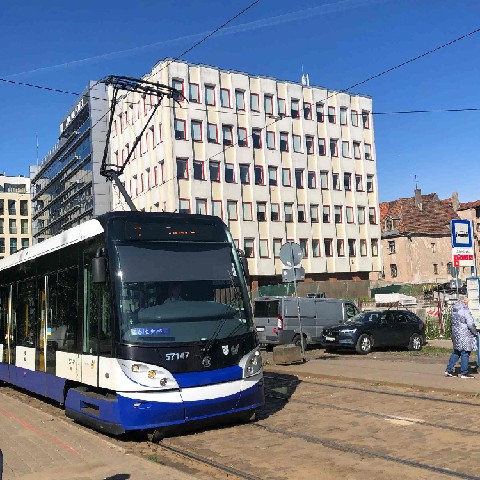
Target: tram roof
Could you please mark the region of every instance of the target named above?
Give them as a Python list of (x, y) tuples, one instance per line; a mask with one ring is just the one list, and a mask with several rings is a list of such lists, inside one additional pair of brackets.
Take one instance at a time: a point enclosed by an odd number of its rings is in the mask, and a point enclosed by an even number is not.
[(7, 269), (44, 255), (51, 252), (57, 251), (66, 246), (81, 242), (86, 239), (93, 237), (104, 232), (104, 229), (99, 220), (93, 219), (64, 231), (57, 235), (49, 238), (28, 248), (19, 251), (0, 260), (0, 271)]

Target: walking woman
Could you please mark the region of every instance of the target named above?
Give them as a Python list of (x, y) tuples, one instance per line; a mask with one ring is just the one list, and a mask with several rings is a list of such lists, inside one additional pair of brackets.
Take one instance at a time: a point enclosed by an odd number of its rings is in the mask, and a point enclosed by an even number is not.
[(452, 313), (452, 332), (453, 352), (450, 357), (445, 373), (446, 377), (454, 377), (454, 367), (460, 357), (461, 367), (459, 377), (465, 379), (475, 377), (468, 372), (469, 360), (469, 355), (472, 350), (477, 350), (477, 343), (476, 341), (477, 333), (472, 315), (468, 307), (468, 298), (462, 295), (454, 305)]

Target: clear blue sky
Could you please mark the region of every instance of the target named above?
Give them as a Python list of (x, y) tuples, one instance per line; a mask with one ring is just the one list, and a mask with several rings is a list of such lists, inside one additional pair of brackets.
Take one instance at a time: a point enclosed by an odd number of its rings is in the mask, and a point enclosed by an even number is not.
[[(206, 64), (289, 80), (300, 81), (302, 63), (313, 84), (335, 89), (346, 88), (373, 75), (480, 27), (480, 2), (472, 0), (261, 0), (258, 4), (234, 21), (220, 35), (212, 37), (184, 57), (187, 62)], [(44, 0), (36, 2), (3, 2), (0, 17), (0, 78), (48, 86), (81, 93), (88, 82), (112, 74), (140, 77), (162, 58), (176, 56), (249, 4), (253, 0), (161, 2), (117, 0), (113, 2)], [(480, 112), (374, 116), (380, 199), (386, 201), (413, 195), (415, 174), (423, 193), (437, 192), (441, 198), (449, 197), (452, 191), (458, 191), (462, 202), (480, 199)], [(480, 32), (393, 72), (355, 88), (354, 92), (372, 95), (375, 113), (422, 109), (480, 108)], [(40, 160), (57, 141), (59, 123), (77, 97), (0, 82), (0, 170), (12, 175), (28, 173), (28, 166), (36, 161), (36, 135), (38, 131)]]

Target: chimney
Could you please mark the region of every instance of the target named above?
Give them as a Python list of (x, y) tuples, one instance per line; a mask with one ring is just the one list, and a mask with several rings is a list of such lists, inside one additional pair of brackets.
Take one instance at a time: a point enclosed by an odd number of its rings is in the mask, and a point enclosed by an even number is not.
[(421, 190), (422, 189), (416, 188), (414, 192), (415, 196), (414, 194), (415, 206), (418, 207), (421, 211), (422, 209), (422, 201)]
[(452, 207), (454, 211), (457, 211), (459, 207), (459, 203), (458, 192), (453, 192), (452, 195), (452, 200), (451, 198), (452, 203)]

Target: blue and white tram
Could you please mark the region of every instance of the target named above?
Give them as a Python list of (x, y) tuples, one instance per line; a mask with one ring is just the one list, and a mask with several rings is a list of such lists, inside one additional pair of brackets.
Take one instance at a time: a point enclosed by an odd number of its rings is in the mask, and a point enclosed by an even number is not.
[(82, 224), (0, 261), (0, 379), (63, 403), (68, 416), (97, 429), (117, 435), (130, 430), (160, 430), (165, 427), (234, 413), (247, 418), (264, 403), (262, 363), (246, 287), (243, 266), (229, 231), (220, 219), (208, 216), (133, 212), (112, 212)]

